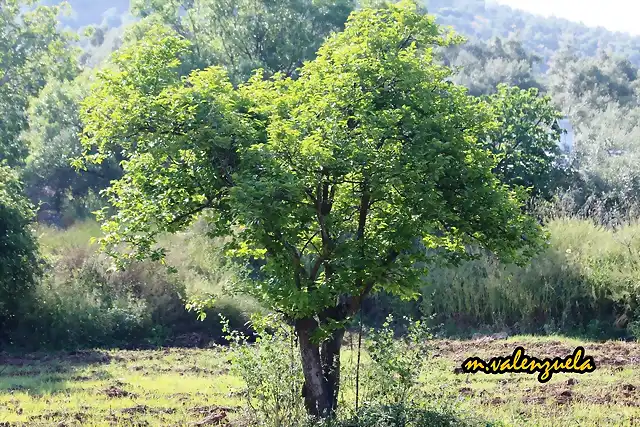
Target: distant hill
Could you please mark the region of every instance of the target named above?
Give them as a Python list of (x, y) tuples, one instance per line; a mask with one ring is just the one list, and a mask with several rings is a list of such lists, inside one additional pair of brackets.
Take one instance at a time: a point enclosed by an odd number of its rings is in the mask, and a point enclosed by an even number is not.
[[(613, 32), (601, 27), (590, 27), (564, 19), (540, 16), (482, 0), (424, 0), (429, 12), (437, 16), (439, 23), (452, 27), (458, 32), (466, 36), (488, 41), (494, 37), (505, 37), (514, 34), (522, 41), (525, 47), (543, 58), (546, 62), (565, 40), (570, 41), (581, 56), (594, 56), (600, 47), (617, 54), (627, 57), (636, 65), (640, 65), (640, 37), (618, 32)], [(120, 17), (128, 12), (130, 0), (68, 0), (74, 11), (74, 16), (64, 20), (64, 24), (76, 29), (87, 25), (105, 22), (113, 26), (119, 26)], [(60, 0), (43, 0), (44, 4), (57, 4)]]
[(483, 40), (488, 40), (494, 37), (506, 37), (513, 33), (521, 40), (525, 47), (540, 56), (546, 61), (560, 46), (563, 41), (571, 41), (574, 48), (580, 56), (595, 56), (599, 48), (627, 57), (636, 65), (640, 65), (640, 37), (620, 32), (613, 32), (601, 27), (591, 27), (564, 19), (552, 17), (545, 17), (482, 0), (425, 0), (428, 11), (437, 16), (439, 23), (450, 26), (463, 35)]
[[(73, 15), (62, 20), (64, 25), (76, 29), (89, 25), (98, 25), (106, 21), (110, 27), (119, 26), (120, 17), (129, 11), (129, 0), (66, 0), (71, 6), (73, 10)], [(61, 0), (42, 0), (41, 3), (47, 5), (53, 5), (61, 3)]]

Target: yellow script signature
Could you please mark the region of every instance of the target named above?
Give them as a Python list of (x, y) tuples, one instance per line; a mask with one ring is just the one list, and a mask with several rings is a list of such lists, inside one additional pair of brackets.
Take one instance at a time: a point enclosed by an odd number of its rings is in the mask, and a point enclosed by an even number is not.
[(517, 346), (512, 355), (505, 357), (494, 357), (488, 363), (477, 357), (471, 357), (465, 360), (462, 365), (462, 371), (466, 373), (484, 372), (490, 374), (513, 373), (539, 373), (538, 378), (539, 382), (544, 383), (549, 381), (554, 373), (576, 373), (580, 374), (593, 372), (596, 368), (595, 360), (590, 356), (585, 356), (585, 349), (580, 346), (575, 349), (573, 353), (563, 359), (558, 357), (552, 359), (548, 358), (541, 360), (535, 357), (525, 355), (525, 349)]

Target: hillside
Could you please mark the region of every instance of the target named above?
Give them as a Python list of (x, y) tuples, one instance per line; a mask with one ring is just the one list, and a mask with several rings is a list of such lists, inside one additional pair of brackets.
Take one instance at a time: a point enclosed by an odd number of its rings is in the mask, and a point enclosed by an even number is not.
[[(489, 40), (495, 37), (506, 37), (512, 35), (520, 39), (527, 49), (540, 56), (547, 62), (552, 54), (565, 42), (570, 42), (581, 56), (595, 56), (599, 47), (627, 57), (635, 64), (640, 64), (640, 37), (618, 32), (613, 32), (601, 27), (591, 27), (567, 20), (553, 17), (542, 17), (506, 6), (480, 0), (425, 0), (429, 12), (437, 16), (441, 24), (454, 27), (455, 30), (469, 37), (482, 40)], [(107, 23), (111, 26), (120, 26), (119, 16), (127, 13), (129, 6), (129, 0), (100, 1), (90, 0), (68, 0), (74, 12), (72, 16), (63, 21), (74, 29), (93, 24)], [(44, 4), (56, 4), (58, 0), (44, 0)]]
[(520, 40), (527, 49), (540, 56), (547, 62), (552, 54), (565, 42), (570, 42), (580, 56), (595, 56), (599, 47), (627, 57), (635, 64), (640, 64), (640, 37), (618, 32), (613, 32), (601, 27), (594, 28), (564, 19), (552, 17), (543, 17), (509, 7), (479, 0), (426, 0), (429, 12), (435, 14), (441, 24), (454, 27), (456, 31), (470, 37), (482, 40), (488, 40), (494, 37), (506, 37), (513, 34)]

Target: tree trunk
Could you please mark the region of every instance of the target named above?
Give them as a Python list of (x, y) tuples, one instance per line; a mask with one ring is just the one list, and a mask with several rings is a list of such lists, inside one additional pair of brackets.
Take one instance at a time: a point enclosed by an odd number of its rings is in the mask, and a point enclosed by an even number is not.
[(323, 342), (321, 350), (321, 354), (322, 366), (328, 394), (330, 401), (330, 415), (334, 414), (337, 409), (340, 383), (340, 351), (345, 331), (344, 329), (340, 329), (333, 332), (330, 338)]
[(296, 332), (298, 336), (304, 378), (303, 395), (307, 412), (312, 417), (325, 419), (334, 415), (338, 404), (338, 395), (340, 383), (340, 349), (345, 331), (342, 329), (335, 331), (329, 339), (320, 344), (312, 342), (311, 337), (318, 327), (317, 321), (312, 318), (307, 318), (296, 321)]
[(296, 322), (296, 330), (298, 337), (304, 377), (303, 395), (307, 412), (311, 416), (317, 418), (326, 418), (329, 414), (330, 403), (325, 384), (320, 354), (320, 349), (319, 345), (312, 342), (311, 337), (318, 326), (317, 322), (311, 318), (301, 319)]

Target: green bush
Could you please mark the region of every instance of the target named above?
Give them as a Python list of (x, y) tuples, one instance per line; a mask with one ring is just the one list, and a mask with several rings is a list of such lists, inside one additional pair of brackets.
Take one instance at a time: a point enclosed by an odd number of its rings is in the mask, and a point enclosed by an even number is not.
[(389, 315), (382, 328), (368, 330), (364, 347), (371, 361), (364, 372), (362, 392), (362, 402), (367, 406), (373, 406), (396, 405), (402, 403), (413, 404), (420, 384), (419, 377), (428, 360), (432, 336), (425, 322), (419, 321), (409, 321), (405, 318), (405, 323), (408, 323), (407, 333), (398, 340), (395, 336), (395, 328), (393, 316)]
[[(222, 312), (234, 327), (249, 332), (245, 325), (251, 314), (263, 310), (253, 299), (232, 293), (237, 276), (233, 267), (222, 261), (221, 242), (208, 238), (205, 223), (197, 223), (186, 232), (164, 238), (168, 264), (177, 268), (178, 273), (172, 274), (161, 265), (149, 262), (132, 264), (126, 271), (111, 271), (111, 260), (96, 252), (97, 247), (88, 242), (101, 231), (94, 221), (78, 222), (64, 231), (42, 226), (38, 238), (48, 266), (44, 279), (37, 283), (37, 252), (32, 253), (26, 270), (14, 270), (22, 274), (33, 274), (33, 281), (3, 282), (2, 292), (20, 290), (19, 297), (7, 295), (1, 301), (16, 301), (3, 307), (13, 307), (15, 326), (9, 329), (16, 344), (46, 345), (52, 347), (125, 346), (196, 343), (201, 344), (210, 340), (226, 342), (217, 314)], [(550, 235), (550, 247), (524, 267), (501, 264), (488, 255), (453, 268), (433, 268), (425, 279), (420, 301), (408, 303), (381, 293), (363, 306), (363, 316), (367, 325), (380, 326), (388, 314), (413, 317), (421, 313), (435, 317), (431, 324), (445, 324), (445, 333), (454, 334), (502, 330), (524, 333), (561, 333), (583, 334), (595, 337), (640, 337), (640, 308), (638, 302), (640, 282), (640, 224), (632, 223), (614, 230), (583, 219), (552, 219), (547, 225)], [(205, 310), (206, 318), (201, 323), (196, 314), (185, 309), (185, 303), (192, 298), (204, 298), (211, 295), (215, 296), (215, 305)], [(25, 218), (21, 232), (27, 247), (36, 248)], [(3, 269), (14, 264), (4, 262)]]
[(488, 328), (508, 328), (520, 332), (562, 332), (582, 333), (600, 337), (628, 335), (626, 328), (634, 319), (638, 304), (637, 295), (640, 288), (640, 225), (634, 223), (615, 230), (596, 225), (587, 219), (553, 219), (547, 225), (550, 235), (550, 247), (524, 267), (504, 265), (487, 255), (477, 260), (464, 263), (457, 268), (434, 268), (425, 280), (420, 306), (426, 314), (435, 314), (439, 320), (459, 331), (484, 325)]
[[(165, 242), (169, 248), (168, 262), (179, 271), (173, 274), (164, 266), (149, 261), (133, 263), (123, 271), (111, 269), (111, 259), (97, 251), (98, 247), (89, 241), (100, 234), (100, 228), (94, 221), (77, 222), (66, 230), (44, 227), (40, 228), (39, 239), (47, 266), (46, 273), (41, 281), (33, 287), (33, 300), (21, 306), (19, 323), (12, 334), (15, 345), (33, 347), (70, 348), (106, 346), (129, 347), (156, 345), (203, 345), (211, 341), (224, 341), (221, 327), (216, 314), (221, 313), (228, 317), (234, 327), (242, 328), (251, 314), (259, 309), (256, 303), (245, 297), (230, 295), (223, 289), (234, 276), (233, 271), (220, 262), (221, 255), (215, 242), (211, 243), (197, 227), (184, 234), (172, 236)], [(219, 295), (213, 308), (208, 310), (210, 316), (203, 322), (198, 320), (196, 314), (186, 311), (185, 304), (188, 299), (204, 293)]]
[(30, 228), (33, 217), (33, 212), (29, 203), (22, 193), (23, 188), (16, 174), (12, 169), (0, 164), (0, 343), (8, 338), (6, 334), (17, 327), (20, 315), (18, 309), (19, 305), (27, 305), (31, 303), (31, 297), (40, 273), (39, 255), (36, 240)]
[[(248, 417), (253, 425), (268, 427), (293, 427), (305, 424), (306, 417), (301, 390), (304, 383), (298, 347), (295, 341), (293, 328), (273, 316), (254, 316), (252, 322), (255, 332), (253, 338), (244, 333), (231, 328), (227, 319), (223, 319), (224, 329), (230, 342), (230, 357), (232, 372), (240, 377), (245, 383), (243, 394), (248, 412)], [(255, 344), (249, 344), (251, 338), (255, 339)]]
[(111, 346), (125, 346), (143, 341), (148, 330), (152, 327), (146, 306), (143, 301), (127, 296), (107, 298), (97, 290), (88, 290), (81, 281), (57, 283), (48, 279), (37, 288), (35, 303), (37, 311), (24, 315), (21, 328), (14, 333), (14, 342), (20, 346), (35, 349), (42, 347), (51, 348), (69, 348)]
[[(342, 352), (340, 402), (336, 418), (322, 422), (310, 420), (306, 415), (301, 394), (303, 377), (298, 345), (291, 326), (284, 323), (279, 316), (253, 316), (252, 323), (254, 328), (253, 343), (249, 343), (250, 338), (245, 333), (233, 330), (223, 317), (223, 325), (230, 341), (229, 356), (232, 372), (244, 381), (243, 395), (249, 415), (245, 418), (249, 425), (272, 427), (389, 427), (464, 426), (487, 425), (461, 413), (450, 396), (426, 396), (421, 390), (421, 375), (426, 367), (431, 336), (424, 322), (404, 319), (403, 326), (409, 333), (403, 339), (397, 340), (393, 336), (397, 327), (389, 317), (382, 328), (367, 329), (363, 336), (364, 342), (359, 354), (347, 349)], [(356, 389), (359, 393), (360, 405), (355, 409)]]

